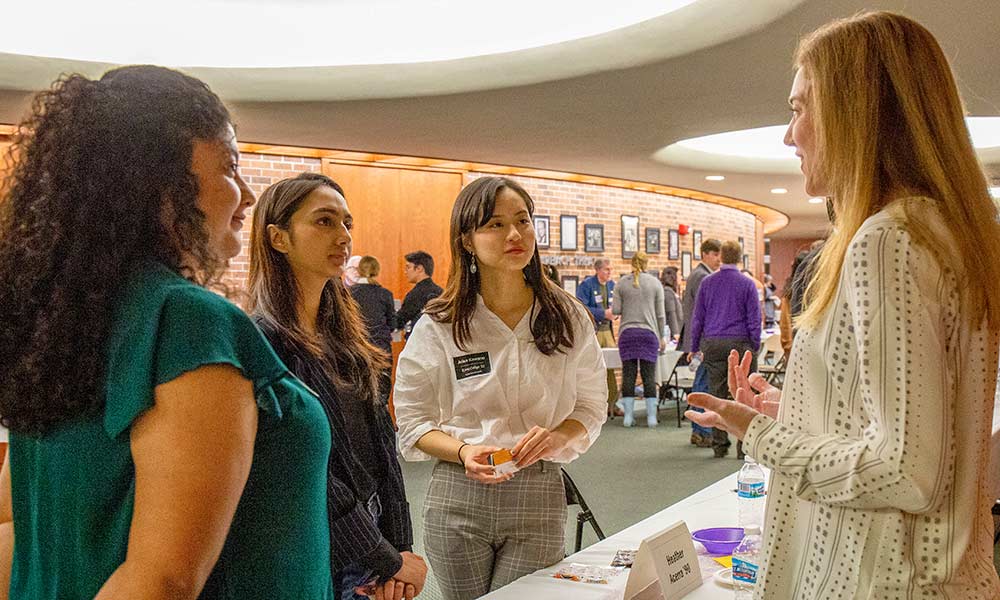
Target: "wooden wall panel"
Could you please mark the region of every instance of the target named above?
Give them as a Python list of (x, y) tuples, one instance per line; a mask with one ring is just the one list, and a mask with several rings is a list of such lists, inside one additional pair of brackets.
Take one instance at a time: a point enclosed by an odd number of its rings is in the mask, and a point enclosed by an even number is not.
[(424, 250), (433, 256), (435, 263), (434, 281), (443, 287), (446, 281), (450, 260), (449, 232), (451, 208), (463, 182), (461, 174), (411, 170), (395, 168), (346, 165), (323, 160), (322, 172), (335, 180), (344, 188), (349, 207), (355, 219), (353, 254), (375, 256), (383, 266), (379, 282), (392, 292), (395, 298), (402, 299), (412, 286), (403, 277), (404, 255), (415, 250)]

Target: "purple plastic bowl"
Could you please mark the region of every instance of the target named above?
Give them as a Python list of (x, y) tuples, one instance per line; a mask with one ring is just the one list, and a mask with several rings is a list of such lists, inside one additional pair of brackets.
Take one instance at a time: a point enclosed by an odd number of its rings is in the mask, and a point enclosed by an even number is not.
[(711, 554), (730, 555), (743, 538), (744, 534), (743, 528), (733, 527), (720, 527), (697, 530), (692, 533), (692, 538), (696, 541), (704, 545), (707, 552)]

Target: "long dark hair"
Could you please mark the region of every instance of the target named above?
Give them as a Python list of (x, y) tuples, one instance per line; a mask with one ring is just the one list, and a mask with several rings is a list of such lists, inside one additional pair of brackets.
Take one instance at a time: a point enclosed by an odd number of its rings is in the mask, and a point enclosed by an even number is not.
[(285, 339), (309, 352), (321, 361), (328, 375), (336, 385), (373, 402), (378, 401), (379, 375), (390, 363), (389, 357), (368, 340), (360, 310), (340, 278), (332, 278), (324, 287), (316, 322), (320, 336), (315, 336), (306, 331), (299, 322), (297, 308), (301, 292), (286, 256), (272, 247), (267, 232), (268, 224), (287, 230), (292, 217), (309, 193), (325, 185), (344, 196), (343, 188), (330, 178), (317, 173), (302, 173), (295, 177), (282, 180), (269, 187), (260, 197), (255, 208), (251, 233), (248, 311), (252, 312)]
[(106, 346), (117, 302), (130, 276), (147, 260), (157, 260), (179, 273), (186, 256), (185, 275), (201, 284), (217, 281), (226, 258), (213, 256), (197, 199), (200, 190), (191, 169), (192, 141), (221, 138), (231, 119), (220, 99), (201, 81), (172, 70), (148, 65), (116, 68), (95, 81), (80, 75), (63, 76), (33, 100), (32, 113), (19, 127), (11, 153), (13, 169), (0, 204), (0, 390), (0, 423), (21, 434), (44, 434), (63, 422), (99, 413), (105, 401)]
[(678, 286), (677, 267), (673, 266), (667, 266), (662, 270), (660, 280), (663, 285), (672, 289), (677, 294)]
[[(534, 204), (528, 193), (517, 182), (501, 177), (484, 177), (475, 180), (461, 190), (453, 207), (450, 227), (451, 243), (451, 264), (447, 285), (441, 296), (428, 303), (425, 312), (436, 322), (452, 323), (453, 342), (464, 351), (471, 337), (470, 322), (476, 308), (476, 297), (480, 289), (480, 278), (478, 272), (471, 272), (472, 256), (463, 246), (463, 238), (488, 222), (493, 217), (497, 195), (505, 188), (518, 194), (524, 201), (530, 216), (534, 214)], [(575, 300), (542, 273), (541, 261), (536, 244), (530, 263), (523, 269), (525, 281), (533, 291), (538, 309), (531, 328), (536, 347), (544, 354), (549, 355), (573, 346), (574, 342), (572, 304)]]

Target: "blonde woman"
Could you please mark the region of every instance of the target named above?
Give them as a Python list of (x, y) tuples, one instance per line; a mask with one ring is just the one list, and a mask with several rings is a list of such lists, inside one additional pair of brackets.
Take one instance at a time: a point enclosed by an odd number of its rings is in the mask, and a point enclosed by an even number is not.
[(793, 115), (784, 141), (797, 150), (809, 195), (833, 197), (837, 226), (821, 252), (796, 335), (784, 392), (766, 386), (731, 354), (729, 387), (741, 402), (727, 403), (703, 394), (689, 400), (713, 412), (687, 414), (705, 425), (721, 427), (745, 440), (747, 452), (772, 469), (762, 560), (755, 597), (768, 599), (885, 598), (931, 598), (994, 599), (1000, 597), (1000, 584), (992, 562), (988, 448), (1000, 333), (1000, 224), (970, 140), (956, 86), (945, 57), (932, 35), (918, 23), (894, 13), (874, 12), (830, 23), (803, 39), (797, 52), (790, 102)]
[(655, 276), (645, 273), (648, 263), (648, 255), (640, 251), (631, 258), (632, 272), (620, 278), (615, 288), (617, 292), (613, 298), (612, 313), (621, 316), (618, 346), (622, 364), (622, 400), (624, 411), (623, 425), (631, 428), (634, 423), (635, 386), (637, 371), (641, 374), (648, 427), (657, 426), (658, 398), (655, 379), (658, 354), (665, 349), (666, 339), (663, 334), (666, 323), (663, 287)]

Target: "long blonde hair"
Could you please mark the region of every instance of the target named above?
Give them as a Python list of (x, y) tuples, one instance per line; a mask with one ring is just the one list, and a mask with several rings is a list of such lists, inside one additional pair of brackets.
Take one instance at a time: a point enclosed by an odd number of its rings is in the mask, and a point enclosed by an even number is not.
[(632, 258), (631, 261), (633, 280), (633, 284), (635, 288), (639, 288), (640, 286), (639, 280), (641, 275), (646, 269), (648, 265), (648, 255), (645, 253), (640, 251), (635, 253)]
[(882, 11), (864, 13), (829, 23), (801, 40), (794, 61), (809, 84), (807, 103), (813, 115), (819, 176), (828, 185), (836, 210), (835, 227), (819, 257), (815, 274), (806, 292), (807, 308), (796, 323), (800, 326), (815, 326), (834, 299), (849, 243), (864, 221), (899, 196), (925, 196), (933, 202), (941, 218), (928, 219), (905, 204), (902, 218), (914, 242), (930, 250), (942, 266), (951, 268), (964, 284), (959, 291), (962, 314), (976, 329), (985, 321), (992, 332), (1000, 329), (1000, 261), (992, 250), (1000, 246), (997, 210), (989, 196), (986, 180), (971, 143), (956, 85), (946, 58), (932, 34), (919, 23), (897, 14)]

